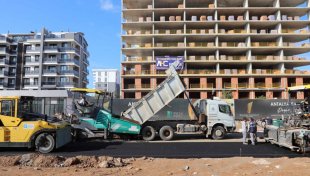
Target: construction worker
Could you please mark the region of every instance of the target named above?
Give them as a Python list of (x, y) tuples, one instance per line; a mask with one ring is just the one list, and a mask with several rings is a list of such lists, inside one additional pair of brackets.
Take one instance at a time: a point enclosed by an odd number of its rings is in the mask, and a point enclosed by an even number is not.
[(242, 141), (244, 145), (247, 145), (247, 140), (246, 142), (247, 136), (248, 127), (247, 123), (247, 119), (244, 117), (241, 123), (242, 127), (241, 129), (242, 135), (243, 136)]
[(256, 138), (257, 128), (255, 120), (252, 118), (251, 118), (249, 126), (249, 131), (252, 145), (255, 145), (256, 141)]

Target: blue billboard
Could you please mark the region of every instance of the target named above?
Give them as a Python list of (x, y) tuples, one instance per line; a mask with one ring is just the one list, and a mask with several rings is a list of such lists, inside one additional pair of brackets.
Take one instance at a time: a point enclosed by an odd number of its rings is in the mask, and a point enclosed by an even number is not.
[(177, 70), (183, 70), (184, 64), (184, 56), (159, 56), (157, 57), (156, 58), (156, 70), (164, 70), (168, 69), (171, 64), (178, 60), (180, 61), (180, 63), (178, 67), (177, 66)]

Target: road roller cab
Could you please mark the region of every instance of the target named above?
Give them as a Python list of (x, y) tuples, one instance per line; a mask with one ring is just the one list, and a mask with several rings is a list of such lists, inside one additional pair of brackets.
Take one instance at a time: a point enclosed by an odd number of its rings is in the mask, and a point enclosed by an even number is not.
[(0, 99), (0, 147), (21, 147), (36, 148), (39, 152), (44, 153), (48, 153), (60, 147), (65, 145), (71, 141), (71, 129), (70, 125), (66, 122), (53, 119), (52, 121), (48, 116), (43, 114), (35, 113), (32, 110), (34, 98), (27, 96), (9, 96), (3, 97), (3, 95)]

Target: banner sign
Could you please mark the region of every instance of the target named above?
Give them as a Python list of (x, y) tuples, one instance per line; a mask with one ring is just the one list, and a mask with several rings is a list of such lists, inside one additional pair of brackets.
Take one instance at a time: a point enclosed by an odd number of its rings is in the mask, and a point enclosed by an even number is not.
[(280, 118), (283, 116), (285, 117), (291, 114), (292, 114), (292, 108), (294, 105), (295, 107), (297, 102), (300, 102), (297, 100), (291, 100), (290, 105), (287, 99), (282, 99), (264, 100), (254, 99), (238, 99), (240, 100), (235, 100), (235, 118), (237, 119), (241, 119), (244, 117), (250, 117), (258, 119), (263, 118), (269, 117), (272, 118)]
[(180, 63), (178, 67), (177, 66), (177, 70), (183, 70), (184, 64), (184, 56), (160, 56), (156, 57), (156, 70), (167, 70), (171, 64), (178, 60), (180, 61)]

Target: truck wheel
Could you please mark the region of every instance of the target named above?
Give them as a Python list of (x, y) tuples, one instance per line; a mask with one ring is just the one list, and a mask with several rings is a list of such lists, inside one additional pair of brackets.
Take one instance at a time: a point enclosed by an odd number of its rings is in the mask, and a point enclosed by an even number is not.
[(55, 145), (55, 141), (54, 137), (50, 134), (46, 133), (41, 133), (43, 134), (38, 135), (35, 140), (35, 146), (37, 150), (41, 153), (48, 153), (52, 151), (54, 149)]
[(218, 140), (223, 139), (226, 133), (224, 128), (222, 126), (218, 126), (214, 128), (212, 132), (212, 138), (216, 140)]
[(141, 133), (142, 135), (143, 140), (147, 141), (151, 141), (154, 140), (156, 134), (155, 129), (151, 126), (145, 126), (142, 131)]
[(174, 129), (173, 131), (172, 127), (168, 126), (164, 126), (160, 129), (159, 134), (161, 139), (165, 141), (167, 141), (171, 140), (174, 136)]

